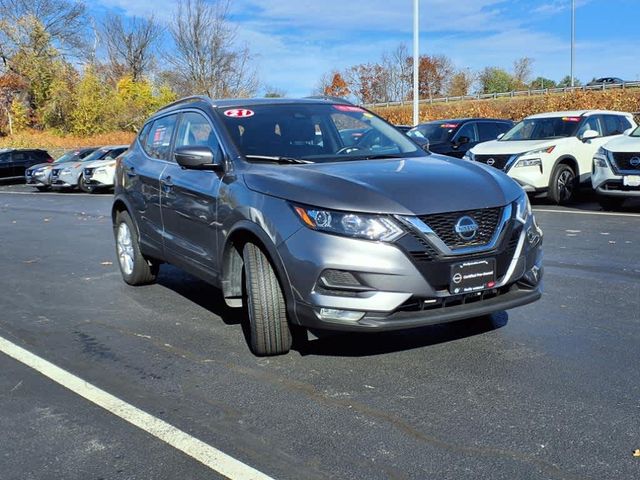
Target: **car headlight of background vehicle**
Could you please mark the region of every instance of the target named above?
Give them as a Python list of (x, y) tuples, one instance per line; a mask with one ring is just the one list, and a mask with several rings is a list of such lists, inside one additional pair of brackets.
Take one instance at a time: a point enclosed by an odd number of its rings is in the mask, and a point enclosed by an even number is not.
[(516, 201), (516, 216), (517, 220), (524, 224), (525, 224), (531, 215), (532, 211), (531, 205), (527, 194), (526, 193), (519, 197)]
[[(515, 165), (515, 168), (519, 167), (523, 167), (538, 166), (542, 169), (542, 160), (540, 157), (540, 155), (553, 153), (555, 146), (551, 146), (543, 148), (534, 150), (522, 154), (518, 157), (520, 158)], [(532, 157), (534, 158), (527, 158)], [(538, 155), (538, 157), (535, 156)]]
[(404, 232), (392, 219), (385, 216), (343, 212), (293, 205), (294, 211), (306, 226), (314, 230), (346, 236), (378, 241), (392, 242), (402, 236)]
[(600, 147), (596, 153), (593, 159), (594, 164), (596, 167), (603, 168), (609, 168), (608, 162), (607, 161), (609, 154), (607, 150), (602, 147)]

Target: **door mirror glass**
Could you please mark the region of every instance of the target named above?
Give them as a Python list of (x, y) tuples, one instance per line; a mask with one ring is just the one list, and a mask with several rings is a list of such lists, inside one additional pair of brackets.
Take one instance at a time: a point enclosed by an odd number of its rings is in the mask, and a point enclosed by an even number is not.
[(222, 157), (221, 152), (215, 152), (208, 146), (195, 146), (188, 146), (176, 147), (174, 155), (177, 163), (182, 167), (186, 169), (201, 170), (222, 170)]
[(589, 140), (594, 139), (600, 137), (600, 135), (597, 131), (593, 130), (588, 130), (583, 133), (582, 137), (582, 141), (585, 142)]

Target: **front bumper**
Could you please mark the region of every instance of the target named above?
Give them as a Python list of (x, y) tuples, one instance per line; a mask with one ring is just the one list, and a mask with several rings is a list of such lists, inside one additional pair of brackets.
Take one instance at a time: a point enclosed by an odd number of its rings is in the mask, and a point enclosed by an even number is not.
[(536, 166), (516, 167), (514, 166), (507, 171), (507, 174), (520, 184), (526, 193), (535, 193), (543, 191), (548, 188), (549, 180), (548, 176), (544, 175), (543, 171), (540, 166)]
[[(608, 166), (606, 167), (594, 167), (591, 179), (594, 190), (600, 195), (614, 197), (621, 197), (625, 198), (630, 197), (640, 197), (640, 186), (630, 186), (624, 185), (625, 174), (617, 174)], [(639, 171), (636, 175), (640, 175)]]
[(51, 180), (50, 173), (42, 173), (38, 174), (33, 174), (29, 175), (25, 174), (25, 182), (27, 185), (40, 186), (50, 186)]
[(105, 170), (97, 169), (93, 171), (93, 172), (90, 178), (88, 178), (87, 183), (90, 185), (98, 187), (113, 187), (114, 183), (115, 173), (115, 169), (109, 170)]
[[(510, 224), (505, 228), (504, 237), (494, 250), (459, 256), (440, 256), (427, 262), (416, 252), (410, 253), (401, 245), (360, 240), (321, 233), (305, 228), (298, 231), (278, 247), (292, 289), (293, 305), (289, 312), (296, 323), (312, 329), (351, 331), (376, 331), (395, 330), (448, 322), (488, 314), (533, 302), (540, 298), (542, 290), (542, 234), (531, 218), (526, 225)], [(449, 292), (448, 285), (451, 265), (471, 259), (496, 258), (497, 274), (495, 287), (481, 292), (454, 295)], [(359, 291), (337, 290), (325, 287), (319, 280), (328, 269), (352, 273), (365, 288)], [(352, 312), (362, 312), (361, 318), (354, 320), (320, 317), (321, 308)], [(539, 234), (534, 245), (529, 242), (527, 232), (532, 229)]]
[(71, 172), (69, 173), (61, 173), (56, 177), (52, 176), (51, 181), (51, 187), (63, 188), (78, 187), (80, 172)]

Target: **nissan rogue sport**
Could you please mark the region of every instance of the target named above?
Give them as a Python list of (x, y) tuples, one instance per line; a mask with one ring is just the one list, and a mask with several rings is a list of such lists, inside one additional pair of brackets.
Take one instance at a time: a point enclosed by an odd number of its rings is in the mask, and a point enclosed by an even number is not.
[[(542, 237), (523, 189), (499, 170), (476, 163), (428, 153), (392, 126), (365, 109), (353, 105), (318, 99), (211, 100), (205, 97), (187, 97), (160, 110), (147, 121), (129, 150), (118, 159), (112, 215), (118, 261), (124, 281), (134, 286), (154, 282), (162, 262), (171, 263), (220, 288), (229, 307), (246, 307), (250, 347), (256, 355), (284, 354), (291, 348), (293, 333), (332, 331), (379, 331), (403, 329), (480, 316), (534, 302), (541, 296), (542, 261)], [(342, 129), (365, 129), (374, 133), (366, 147), (343, 143)]]

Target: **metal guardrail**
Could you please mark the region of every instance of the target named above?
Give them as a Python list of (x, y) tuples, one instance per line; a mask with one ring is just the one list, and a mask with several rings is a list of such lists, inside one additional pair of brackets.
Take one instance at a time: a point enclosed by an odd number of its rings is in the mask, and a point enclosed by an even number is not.
[[(499, 98), (544, 95), (556, 93), (567, 93), (577, 91), (598, 91), (634, 88), (640, 88), (640, 81), (626, 82), (620, 84), (600, 85), (588, 86), (535, 89), (488, 94), (480, 94), (461, 96), (431, 98), (429, 99), (421, 99), (418, 103), (423, 104), (445, 103), (463, 101), (476, 100), (495, 99)], [(367, 104), (363, 105), (368, 108), (398, 106), (410, 106), (413, 102), (409, 101), (380, 102)]]

